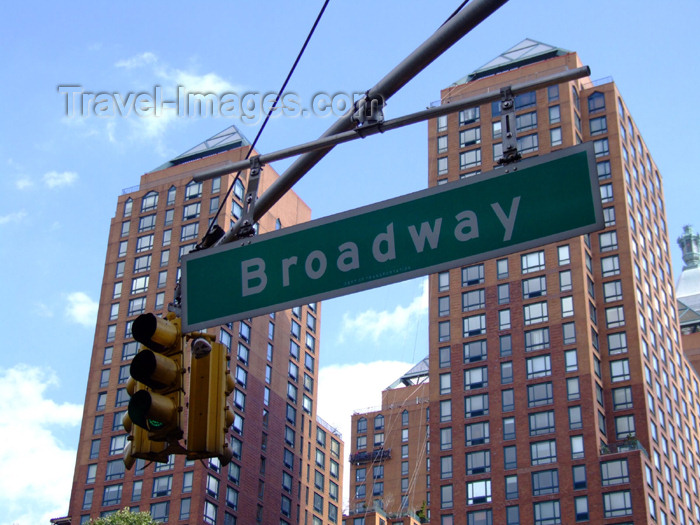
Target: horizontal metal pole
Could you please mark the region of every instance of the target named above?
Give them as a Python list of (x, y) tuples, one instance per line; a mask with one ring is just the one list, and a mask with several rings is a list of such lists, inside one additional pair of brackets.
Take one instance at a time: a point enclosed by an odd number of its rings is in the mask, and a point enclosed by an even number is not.
[[(330, 147), (343, 143), (399, 128), (502, 99), (500, 91), (493, 91), (473, 96), (386, 121), (380, 124), (359, 128), (325, 137), (312, 141), (266, 154), (259, 155), (258, 159), (262, 164), (266, 164), (308, 152)], [(537, 79), (524, 82), (511, 86), (512, 93), (515, 95), (588, 76), (591, 74), (588, 65), (579, 68), (568, 70)], [(193, 177), (196, 182), (201, 182), (219, 176), (250, 168), (251, 160), (247, 159), (242, 161), (225, 163), (210, 170), (199, 172)]]
[[(393, 69), (373, 87), (366, 94), (368, 100), (379, 99), (386, 101), (450, 47), (504, 4), (508, 0), (473, 0), (448, 20), (414, 51)], [(254, 204), (253, 219), (257, 221), (318, 162), (328, 153), (333, 146), (303, 153), (260, 197)], [(321, 137), (325, 137), (351, 130), (355, 125), (353, 118), (354, 108), (351, 108), (346, 114), (335, 122)], [(242, 221), (238, 220), (217, 244), (224, 244), (235, 240), (242, 226)]]

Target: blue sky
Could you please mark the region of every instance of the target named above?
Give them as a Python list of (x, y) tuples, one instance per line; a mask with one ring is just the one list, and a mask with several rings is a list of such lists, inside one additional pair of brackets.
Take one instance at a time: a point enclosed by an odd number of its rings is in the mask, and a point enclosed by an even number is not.
[[(66, 513), (109, 227), (121, 189), (139, 185), (139, 176), (234, 123), (252, 141), (261, 120), (229, 118), (141, 117), (132, 110), (128, 116), (66, 115), (66, 97), (58, 86), (77, 85), (87, 92), (152, 93), (156, 86), (167, 95), (177, 89), (261, 94), (278, 90), (323, 2), (316, 0), (304, 2), (203, 2), (196, 6), (180, 1), (152, 5), (30, 2), (6, 6), (0, 24), (4, 108), (0, 137), (0, 291), (4, 338), (0, 361), (0, 432), (3, 436), (0, 471), (18, 473), (0, 480), (0, 523), (31, 524)], [(578, 53), (596, 80), (611, 76), (617, 83), (663, 175), (675, 275), (682, 269), (675, 239), (687, 222), (698, 225), (695, 155), (700, 139), (693, 103), (699, 80), (697, 27), (700, 5), (696, 0), (676, 0), (669, 9), (647, 0), (594, 0), (586, 2), (512, 0), (392, 97), (386, 109), (387, 119), (423, 109), (438, 98), (440, 90), (527, 37)], [(345, 390), (327, 385), (349, 383), (361, 374), (377, 378), (382, 388), (427, 353), (427, 306), (422, 279), (326, 302), (323, 306), (321, 352), (320, 415), (343, 430), (349, 422), (347, 412), (381, 403), (378, 390), (364, 387), (353, 397), (355, 407), (340, 403)], [(339, 2), (331, 2), (287, 90), (305, 105), (318, 94), (353, 94), (370, 88), (435, 30), (460, 2), (441, 0), (429, 3), (408, 0)], [(319, 217), (422, 189), (427, 181), (427, 124), (421, 124), (336, 148), (294, 188)], [(264, 132), (257, 148), (265, 153), (317, 137), (331, 125), (334, 118), (309, 115), (275, 117)], [(42, 481), (21, 474), (42, 462), (56, 472)], [(289, 162), (272, 165), (281, 173)]]

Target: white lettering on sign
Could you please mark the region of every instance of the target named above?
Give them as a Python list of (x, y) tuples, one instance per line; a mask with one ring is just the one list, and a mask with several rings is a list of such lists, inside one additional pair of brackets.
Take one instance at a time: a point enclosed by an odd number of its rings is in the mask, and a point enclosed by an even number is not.
[[(308, 256), (305, 263), (305, 267), (306, 275), (310, 278), (315, 280), (323, 276), (326, 270), (327, 266), (327, 262), (325, 254), (319, 250), (313, 250)], [(314, 270), (314, 261), (318, 261), (318, 268)]]
[[(394, 230), (393, 223), (389, 223), (386, 233), (381, 233), (375, 237), (372, 248), (372, 252), (373, 256), (377, 262), (385, 262), (396, 258), (394, 238)], [(384, 251), (382, 251), (382, 247), (384, 247)]]
[[(257, 257), (249, 260), (242, 261), (241, 265), (242, 283), (242, 296), (246, 296), (259, 293), (263, 291), (267, 284), (267, 277), (265, 273), (265, 261), (262, 259)], [(250, 284), (251, 280), (259, 280), (258, 284), (251, 286)]]
[(499, 203), (492, 203), (491, 206), (499, 220), (504, 227), (505, 231), (503, 241), (508, 241), (511, 239), (516, 216), (520, 200), (520, 196), (515, 196), (512, 201), (509, 216), (506, 216)]
[[(289, 287), (293, 277), (297, 278), (305, 274), (310, 279), (317, 280), (324, 276), (328, 268), (327, 256), (323, 251), (315, 249), (308, 254), (304, 262), (304, 274), (293, 271), (300, 261), (297, 255), (281, 259), (282, 287)], [(442, 229), (443, 217), (436, 217), (432, 223), (425, 221), (418, 226), (409, 224), (407, 231), (416, 254), (424, 253), (426, 246), (433, 250), (438, 249)], [(265, 261), (261, 258), (257, 257), (241, 262), (242, 293), (243, 297), (260, 293), (265, 290), (268, 280)], [(381, 263), (397, 259), (396, 250), (394, 223), (389, 223), (384, 231), (376, 235), (372, 243), (372, 257)], [(452, 233), (457, 241), (464, 242), (474, 239), (478, 239), (480, 234), (477, 214), (471, 210), (463, 210), (455, 216), (457, 223)], [(503, 242), (511, 241), (521, 197), (516, 195), (512, 200), (508, 214), (504, 211), (500, 203), (494, 202), (490, 206), (504, 230)], [(338, 245), (339, 254), (335, 262), (337, 268), (341, 273), (360, 269), (360, 258), (358, 244), (349, 241)]]
[(422, 253), (425, 247), (426, 239), (431, 249), (436, 249), (438, 245), (438, 241), (439, 237), (442, 218), (437, 218), (432, 229), (427, 221), (422, 223), (421, 224), (419, 233), (417, 232), (415, 226), (411, 225), (408, 229), (414, 244), (417, 253)]
[(359, 254), (357, 245), (352, 242), (347, 242), (342, 244), (338, 248), (340, 252), (341, 252), (337, 260), (337, 266), (340, 271), (345, 272), (360, 268), (359, 259)]
[(294, 256), (282, 260), (283, 287), (287, 287), (290, 283), (289, 274), (289, 268), (292, 266), (297, 264), (298, 258)]

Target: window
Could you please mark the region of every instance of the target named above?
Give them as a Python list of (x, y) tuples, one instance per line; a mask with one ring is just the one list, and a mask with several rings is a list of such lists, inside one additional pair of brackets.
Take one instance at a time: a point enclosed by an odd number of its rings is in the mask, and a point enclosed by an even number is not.
[(501, 363), (501, 384), (508, 384), (513, 382), (513, 364), (510, 360), (509, 362), (505, 362)]
[(589, 113), (600, 111), (605, 109), (605, 98), (603, 93), (599, 92), (595, 92), (588, 97), (588, 107)]
[(459, 112), (459, 125), (462, 126), (479, 121), (480, 117), (480, 107), (477, 107), (465, 109)]
[(622, 288), (620, 280), (616, 280), (603, 283), (603, 291), (605, 302), (610, 302), (620, 300), (622, 299)]
[(461, 131), (459, 136), (460, 138), (460, 147), (462, 148), (473, 145), (481, 143), (481, 131), (479, 127), (475, 127), (477, 128), (473, 128)]
[[(441, 450), (448, 450), (452, 448), (452, 431), (451, 427), (440, 428), (440, 446)], [(406, 469), (409, 467), (406, 461)], [(402, 463), (402, 470), (403, 468), (403, 461)]]
[(463, 344), (464, 361), (465, 363), (481, 361), (487, 358), (487, 340), (480, 340), (476, 341), (473, 341)]
[(547, 411), (534, 413), (529, 415), (529, 432), (530, 436), (537, 436), (549, 433), (554, 432), (554, 411)]
[(603, 210), (604, 222), (604, 226), (607, 227), (613, 226), (616, 224), (616, 220), (615, 211), (614, 207), (610, 207), (608, 208), (604, 208)]
[(543, 296), (547, 294), (546, 280), (545, 276), (539, 276), (533, 278), (522, 280), (523, 298), (526, 299)]
[(581, 406), (572, 406), (568, 408), (569, 420), (569, 429), (572, 430), (580, 429), (583, 427)]
[(481, 314), (472, 316), (463, 319), (463, 337), (469, 337), (478, 335), (482, 335), (486, 333), (486, 318), (485, 314)]
[(618, 249), (618, 244), (616, 231), (612, 230), (614, 231), (604, 232), (599, 234), (599, 241), (600, 251), (604, 252)]
[(488, 386), (488, 368), (485, 366), (465, 370), (464, 375), (464, 389), (467, 390), (482, 388)]
[(631, 387), (627, 386), (625, 387), (616, 388), (612, 390), (613, 406), (613, 410), (622, 410), (632, 408), (633, 404)]
[(553, 402), (552, 382), (546, 382), (527, 386), (528, 407), (531, 408), (552, 404)]
[(437, 172), (438, 176), (442, 175), (446, 175), (448, 172), (448, 158), (446, 157), (441, 157), (437, 159)]
[(438, 291), (445, 291), (449, 290), (449, 272), (442, 272), (438, 274)]
[(606, 184), (602, 184), (600, 187), (600, 191), (601, 199), (602, 203), (608, 203), (614, 201), (613, 191), (613, 187), (611, 183)]
[(568, 296), (566, 297), (562, 297), (560, 303), (561, 301), (561, 314), (562, 318), (574, 316), (574, 311), (573, 296)]
[(440, 487), (440, 505), (442, 509), (452, 508), (453, 504), (453, 485), (444, 485)]
[(608, 355), (614, 355), (628, 352), (627, 351), (627, 341), (625, 332), (616, 333), (608, 334), (607, 338), (608, 344)]
[(514, 393), (513, 389), (502, 390), (501, 396), (502, 394), (502, 412), (514, 411)]
[(185, 192), (185, 200), (188, 200), (196, 198), (201, 197), (202, 189), (202, 183), (193, 181), (186, 185)]
[(594, 152), (596, 157), (600, 157), (609, 155), (610, 151), (609, 150), (609, 142), (607, 138), (596, 140), (593, 142), (594, 146)]
[(501, 357), (506, 357), (512, 355), (512, 338), (510, 334), (507, 334), (499, 336), (499, 348)]
[(137, 238), (136, 249), (136, 253), (139, 253), (145, 251), (151, 250), (153, 247), (153, 234), (150, 234)]
[(492, 498), (491, 491), (491, 480), (489, 479), (470, 482), (467, 482), (467, 504), (472, 505), (490, 502)]
[(510, 300), (510, 288), (509, 284), (498, 285), (497, 292), (498, 290), (498, 304), (507, 304)]
[(632, 515), (632, 509), (630, 491), (626, 490), (626, 491), (609, 492), (603, 494), (604, 514), (604, 518), (611, 518), (621, 516)]
[(614, 275), (618, 275), (620, 272), (619, 258), (616, 254), (612, 256), (601, 258), (601, 264), (602, 276), (606, 277)]
[(552, 469), (532, 473), (532, 495), (535, 496), (558, 493), (559, 491), (559, 486), (558, 469)]
[(630, 482), (628, 467), (628, 463), (626, 459), (622, 459), (618, 460), (601, 462), (601, 480), (603, 486), (609, 486), (617, 484), (622, 484)]
[(181, 231), (181, 241), (186, 241), (197, 238), (198, 234), (199, 224), (198, 222), (187, 224), (182, 226)]
[(533, 112), (524, 113), (516, 116), (516, 131), (519, 133), (537, 128), (537, 114), (534, 110)]
[(614, 328), (624, 326), (625, 322), (624, 311), (624, 306), (616, 306), (605, 309), (606, 323), (607, 328)]
[(580, 459), (584, 457), (584, 445), (583, 436), (570, 436), (571, 456), (572, 459)]
[(543, 355), (526, 359), (527, 379), (533, 379), (552, 375), (550, 354)]
[(524, 325), (529, 325), (548, 321), (548, 314), (547, 301), (534, 303), (523, 306), (524, 316)]
[(104, 506), (115, 505), (120, 503), (122, 494), (122, 484), (116, 484), (118, 485), (105, 486), (104, 488), (102, 505)]
[(481, 474), (482, 473), (490, 472), (491, 468), (490, 455), (490, 450), (479, 450), (481, 451), (471, 452), (466, 454), (466, 471), (467, 475)]
[(139, 219), (138, 232), (142, 232), (150, 230), (155, 228), (156, 214), (152, 214), (150, 215), (144, 216)]
[(552, 525), (561, 523), (561, 517), (560, 504), (558, 500), (546, 501), (535, 503), (533, 504), (534, 520), (534, 525)]
[(550, 142), (552, 147), (560, 145), (563, 143), (562, 135), (562, 131), (560, 127), (558, 127), (550, 129)]
[(522, 136), (517, 138), (517, 144), (518, 150), (521, 154), (525, 154), (537, 151), (538, 149), (538, 134), (533, 134), (531, 135)]
[(575, 512), (576, 521), (588, 521), (589, 517), (588, 504), (588, 500), (587, 496), (581, 496), (574, 498), (574, 502)]
[(450, 341), (450, 322), (448, 321), (438, 322), (438, 333), (439, 341), (441, 342)]
[(462, 293), (462, 308), (464, 312), (466, 312), (485, 308), (485, 293), (484, 289), (479, 289), (466, 292)]
[(533, 466), (545, 464), (554, 463), (557, 461), (556, 448), (556, 444), (555, 440), (548, 440), (531, 443), (530, 445), (531, 463)]
[(550, 346), (549, 327), (542, 328), (528, 331), (525, 332), (525, 349), (527, 352), (549, 348)]
[(507, 330), (511, 328), (510, 308), (503, 310), (499, 310), (498, 315), (499, 313), (499, 330)]
[(532, 252), (534, 253), (526, 254), (521, 256), (521, 270), (523, 274), (539, 271), (545, 269), (545, 262), (544, 251)]
[[(452, 478), (453, 470), (452, 460), (452, 456), (445, 456), (440, 458), (440, 475), (441, 479), (448, 479)], [(408, 479), (404, 478), (406, 481), (406, 485), (407, 485)], [(401, 491), (405, 491), (403, 488), (403, 486)], [(406, 490), (408, 487), (406, 486)]]
[(616, 439), (621, 440), (626, 438), (630, 436), (634, 437), (635, 433), (635, 421), (633, 415), (627, 415), (623, 416), (619, 416), (615, 417), (615, 421)]
[(573, 486), (574, 490), (579, 490), (587, 488), (586, 465), (577, 465), (572, 467), (572, 476)]
[(508, 440), (515, 439), (516, 435), (515, 418), (511, 417), (506, 417), (508, 418), (503, 418), (502, 422), (503, 430), (503, 439)]
[(444, 115), (437, 117), (436, 122), (437, 126), (437, 130), (438, 132), (447, 130), (447, 115)]
[(467, 525), (493, 525), (492, 510), (490, 509), (484, 509), (486, 510), (471, 511), (467, 512)]
[(450, 367), (450, 347), (440, 347), (439, 350), (439, 367), (441, 368)]
[(484, 282), (484, 264), (478, 264), (468, 267), (462, 268), (462, 286), (472, 286), (470, 285), (480, 284)]
[(580, 386), (578, 376), (573, 378), (567, 378), (567, 400), (570, 401), (576, 400), (580, 398)]
[(481, 395), (465, 396), (465, 417), (476, 417), (488, 414), (489, 408), (489, 401), (488, 394), (479, 394)]
[(490, 443), (489, 421), (470, 424), (465, 425), (465, 446), (472, 446)]
[(607, 133), (608, 130), (607, 125), (607, 121), (605, 115), (600, 117), (593, 118), (589, 119), (590, 131), (591, 136)]
[(574, 344), (576, 341), (576, 337), (575, 322), (565, 323), (562, 326), (563, 344), (566, 345)]
[(556, 105), (554, 106), (549, 107), (549, 123), (551, 124), (555, 124), (560, 122), (561, 120), (561, 115), (560, 106)]

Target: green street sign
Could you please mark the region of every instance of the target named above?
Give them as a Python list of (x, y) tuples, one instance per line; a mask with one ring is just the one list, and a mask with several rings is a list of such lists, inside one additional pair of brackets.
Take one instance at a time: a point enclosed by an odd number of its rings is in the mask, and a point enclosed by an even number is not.
[(187, 255), (182, 260), (183, 331), (187, 332), (364, 290), (535, 247), (603, 229), (602, 210), (592, 144), (581, 144), (543, 156), (524, 160), (512, 165), (386, 201)]

